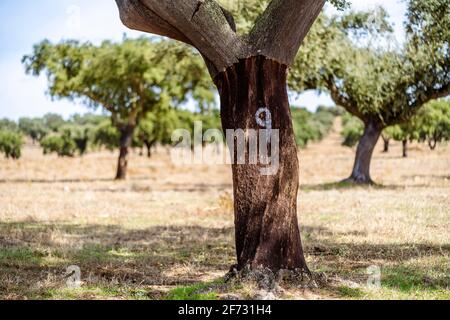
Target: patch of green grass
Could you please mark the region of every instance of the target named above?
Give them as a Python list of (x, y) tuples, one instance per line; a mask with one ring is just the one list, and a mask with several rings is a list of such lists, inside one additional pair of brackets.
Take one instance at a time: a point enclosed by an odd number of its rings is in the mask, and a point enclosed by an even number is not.
[(391, 289), (397, 290), (406, 293), (421, 291), (437, 291), (450, 288), (450, 276), (443, 270), (439, 271), (439, 270), (430, 271), (426, 273), (419, 268), (413, 268), (413, 266), (398, 266), (394, 267), (383, 268), (382, 286)]
[(346, 286), (340, 286), (338, 289), (339, 294), (343, 297), (346, 298), (361, 298), (364, 296), (364, 292), (362, 289), (358, 288), (353, 288)]
[[(171, 290), (166, 298), (168, 300), (217, 300), (218, 293), (211, 290), (216, 286), (224, 282), (222, 279), (212, 282), (205, 283), (201, 283), (189, 286), (179, 287)], [(210, 292), (204, 292), (208, 290)]]
[(34, 250), (24, 247), (19, 248), (0, 248), (0, 264), (12, 264), (21, 265), (25, 264), (40, 265), (46, 255), (44, 251)]
[(120, 298), (126, 298), (126, 293), (118, 288), (110, 286), (106, 287), (96, 286), (83, 286), (79, 288), (64, 288), (50, 289), (46, 291), (43, 295), (45, 299), (66, 300), (91, 299), (97, 299)]

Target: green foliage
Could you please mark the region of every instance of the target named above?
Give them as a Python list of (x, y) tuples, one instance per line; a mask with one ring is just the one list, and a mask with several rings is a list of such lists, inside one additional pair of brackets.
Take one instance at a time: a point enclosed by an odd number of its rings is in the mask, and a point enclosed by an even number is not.
[[(392, 46), (391, 34), (392, 28), (387, 19), (385, 10), (357, 13), (351, 12), (342, 16), (329, 17), (321, 15), (305, 40), (294, 65), (289, 80), (291, 88), (299, 92), (310, 89), (328, 90), (337, 104), (361, 119), (375, 119), (384, 126), (394, 125), (409, 120), (418, 109), (431, 99), (449, 94), (450, 74), (448, 21), (450, 18), (448, 1), (444, 0), (428, 1), (408, 0), (407, 42), (402, 46)], [(377, 41), (373, 43), (368, 35), (377, 37)]]
[(36, 118), (20, 118), (19, 121), (19, 128), (21, 132), (28, 136), (34, 141), (39, 141), (43, 138), (48, 134), (50, 130), (46, 126), (46, 125), (43, 120), (44, 119)]
[(45, 127), (54, 132), (58, 132), (59, 129), (65, 124), (65, 120), (60, 115), (51, 113), (47, 113), (42, 119), (43, 123)]
[(18, 126), (16, 122), (5, 118), (4, 119), (0, 119), (0, 130), (5, 131), (9, 131), (14, 132), (18, 130)]
[(420, 141), (425, 141), (427, 140), (431, 142), (430, 146), (436, 143), (450, 140), (450, 100), (438, 100), (429, 103), (424, 107), (422, 111), (418, 116), (417, 134)]
[(342, 122), (343, 128), (341, 132), (341, 135), (343, 139), (342, 145), (349, 147), (353, 147), (356, 145), (363, 134), (364, 128), (364, 124), (358, 118), (353, 116), (346, 112), (342, 118)]
[[(24, 57), (23, 62), (27, 73), (38, 76), (44, 72), (47, 76), (49, 94), (54, 98), (80, 101), (92, 109), (101, 107), (112, 115), (110, 123), (100, 125), (100, 121), (95, 125), (101, 127), (94, 131), (94, 142), (111, 150), (116, 148), (119, 143), (123, 149), (133, 146), (142, 146), (143, 142), (134, 136), (131, 146), (129, 139), (141, 122), (148, 114), (178, 106), (191, 97), (198, 102), (198, 107), (201, 111), (210, 109), (214, 102), (213, 84), (206, 70), (202, 57), (190, 47), (171, 41), (143, 37), (133, 40), (125, 38), (120, 44), (105, 40), (100, 46), (71, 40), (55, 44), (48, 41), (44, 41), (34, 46), (32, 54)], [(51, 145), (59, 154), (73, 155), (72, 146), (76, 145), (81, 153), (85, 152), (88, 142), (89, 130), (85, 130), (82, 134), (63, 135), (58, 138), (52, 138)], [(119, 164), (117, 178), (124, 178), (125, 168)], [(74, 121), (86, 121), (78, 118)]]
[(77, 146), (71, 135), (70, 131), (66, 131), (61, 135), (54, 135), (48, 136), (44, 138), (40, 141), (40, 144), (43, 149), (44, 154), (56, 153), (59, 157), (72, 157), (76, 154)]
[(331, 130), (335, 118), (334, 109), (320, 108), (314, 114), (303, 108), (292, 108), (292, 114), (294, 129), (295, 138), (298, 146), (302, 148), (306, 147), (309, 142), (322, 140)]
[(218, 285), (223, 284), (223, 280), (220, 279), (215, 281), (207, 283), (201, 283), (183, 287), (178, 287), (171, 290), (166, 298), (168, 300), (217, 300), (217, 293), (212, 289)]
[(99, 46), (95, 46), (89, 43), (80, 43), (76, 41), (65, 41), (55, 45), (48, 41), (44, 41), (36, 45), (32, 54), (23, 58), (27, 72), (37, 76), (46, 71), (50, 95), (55, 98), (66, 98), (70, 100), (80, 100), (88, 106), (93, 108), (102, 107), (111, 113), (114, 125), (119, 126), (138, 123), (140, 118), (144, 117), (146, 113), (159, 107), (166, 108), (171, 105), (176, 105), (186, 100), (189, 93), (197, 100), (202, 108), (206, 108), (215, 100), (212, 91), (212, 83), (204, 67), (201, 57), (186, 46), (170, 41), (141, 38), (136, 40), (126, 39), (121, 43), (104, 42)]
[(93, 141), (93, 135), (95, 130), (94, 126), (89, 124), (83, 125), (78, 125), (73, 123), (69, 123), (61, 128), (61, 132), (68, 137), (73, 140), (76, 146), (77, 152), (78, 150), (79, 155), (84, 155), (87, 151), (90, 142)]
[(94, 143), (95, 145), (104, 147), (109, 150), (112, 151), (118, 148), (120, 139), (120, 133), (118, 129), (114, 126), (112, 124), (110, 120), (105, 120), (95, 129), (94, 134)]
[(194, 121), (200, 121), (202, 124), (202, 131), (203, 135), (208, 129), (221, 129), (221, 124), (218, 110), (211, 110), (207, 112), (200, 113), (196, 113), (186, 110), (166, 109), (168, 110), (161, 110), (156, 113), (149, 113), (140, 123), (134, 138), (142, 142), (148, 146), (146, 147), (152, 146), (157, 143), (164, 145), (172, 145), (172, 133), (177, 129), (184, 129), (189, 131), (193, 135)]
[(98, 115), (90, 113), (87, 113), (82, 115), (78, 114), (75, 114), (70, 117), (69, 122), (80, 126), (96, 126), (100, 124), (108, 118), (107, 116), (102, 115)]
[[(246, 34), (250, 32), (258, 18), (262, 14), (269, 4), (271, 0), (217, 0), (223, 7), (231, 12), (234, 18), (237, 28), (238, 32), (241, 34)], [(344, 10), (350, 8), (350, 2), (346, 0), (328, 0), (329, 3), (339, 10)]]
[(8, 131), (1, 129), (0, 132), (0, 152), (4, 154), (6, 158), (19, 159), (21, 156), (21, 150), (24, 143), (23, 138), (21, 134), (16, 132)]
[(399, 125), (389, 127), (384, 130), (384, 135), (397, 141), (401, 141), (405, 140), (423, 142), (427, 141), (432, 149), (438, 143), (450, 140), (450, 101), (442, 99), (433, 101), (425, 105), (409, 122)]

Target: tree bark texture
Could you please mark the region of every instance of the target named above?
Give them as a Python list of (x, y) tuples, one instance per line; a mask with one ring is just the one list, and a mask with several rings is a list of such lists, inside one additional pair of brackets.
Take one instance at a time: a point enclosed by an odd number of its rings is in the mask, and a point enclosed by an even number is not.
[(119, 156), (116, 176), (116, 180), (122, 180), (126, 179), (127, 170), (128, 162), (129, 148), (131, 147), (133, 135), (135, 129), (135, 125), (127, 125), (120, 129), (121, 136), (120, 139), (120, 152)]
[(259, 108), (269, 108), (272, 119), (272, 129), (279, 129), (279, 168), (275, 175), (261, 175), (262, 164), (232, 164), (234, 194), (236, 247), (239, 271), (248, 266), (253, 269), (263, 267), (273, 270), (286, 269), (301, 269), (307, 271), (301, 243), (297, 217), (297, 196), (299, 184), (299, 171), (297, 153), (286, 86), (287, 67), (262, 56), (258, 56), (242, 60), (217, 76), (215, 81), (220, 93), (221, 101), (221, 114), (223, 129), (260, 129), (255, 117)]
[(351, 176), (347, 179), (343, 181), (348, 182), (362, 184), (373, 184), (370, 173), (370, 167), (371, 161), (375, 147), (383, 129), (376, 122), (368, 121), (365, 124), (364, 132), (358, 144), (356, 154), (355, 160)]
[(214, 0), (116, 0), (122, 22), (130, 28), (169, 37), (194, 46), (201, 54), (219, 90), (222, 104), (221, 112), (223, 129), (259, 129), (255, 115), (260, 108), (268, 108), (271, 113), (272, 129), (279, 129), (280, 169), (273, 175), (261, 175), (261, 164), (236, 164), (232, 166), (234, 186), (236, 239), (238, 269), (248, 266), (252, 268), (265, 267), (275, 271), (281, 269), (307, 269), (302, 249), (297, 219), (296, 205), (298, 188), (298, 161), (286, 86), (287, 67), (292, 64), (302, 42), (324, 5), (325, 0), (272, 0), (249, 34), (244, 36), (237, 35), (233, 17)]

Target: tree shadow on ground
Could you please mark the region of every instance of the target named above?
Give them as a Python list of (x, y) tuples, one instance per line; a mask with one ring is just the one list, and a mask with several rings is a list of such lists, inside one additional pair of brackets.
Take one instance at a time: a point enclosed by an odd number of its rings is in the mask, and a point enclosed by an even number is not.
[(342, 182), (335, 182), (315, 184), (300, 184), (300, 190), (305, 192), (314, 191), (319, 191), (342, 190), (364, 189), (379, 190), (402, 190), (408, 188), (426, 188), (430, 186), (429, 184), (407, 184), (403, 185), (393, 184), (382, 184), (378, 183), (370, 184), (359, 184), (348, 182), (340, 181)]
[[(85, 288), (108, 288), (107, 293), (115, 297), (135, 298), (134, 293), (144, 290), (147, 298), (163, 298), (167, 296), (167, 288), (193, 285), (222, 277), (235, 262), (234, 237), (234, 228), (210, 228), (198, 226), (157, 226), (140, 230), (134, 229), (125, 229), (118, 226), (59, 224), (29, 223), (0, 223), (0, 290), (2, 298), (40, 298), (53, 297), (49, 292), (66, 287), (64, 273), (68, 265), (76, 265), (80, 267)], [(345, 277), (374, 263), (401, 265), (405, 262), (425, 256), (445, 256), (450, 252), (450, 245), (441, 246), (422, 244), (375, 244), (340, 243), (334, 239), (348, 234), (359, 235), (358, 231), (338, 233), (319, 227), (303, 226), (301, 234), (306, 235), (305, 250), (308, 260), (315, 260), (313, 268), (318, 266), (334, 275)], [(406, 276), (397, 276), (395, 269), (389, 273), (390, 285), (408, 288), (412, 281), (423, 281), (433, 288), (448, 288), (448, 278), (429, 276), (426, 269), (402, 269), (398, 272)], [(402, 279), (407, 279), (405, 284)]]
[(131, 176), (124, 180), (117, 180), (112, 177), (111, 178), (107, 177), (101, 178), (76, 178), (48, 179), (34, 179), (36, 178), (29, 179), (25, 178), (9, 179), (0, 179), (0, 184), (16, 183), (18, 184), (22, 183), (26, 184), (30, 183), (39, 184), (67, 183), (77, 183), (100, 182), (115, 182), (138, 181), (142, 181), (151, 180), (155, 177), (147, 176)]

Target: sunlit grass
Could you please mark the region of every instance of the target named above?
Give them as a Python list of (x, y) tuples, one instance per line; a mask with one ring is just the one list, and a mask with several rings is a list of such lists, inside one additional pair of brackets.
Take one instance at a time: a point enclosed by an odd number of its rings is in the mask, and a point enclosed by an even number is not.
[[(179, 168), (172, 166), (165, 150), (161, 150), (150, 160), (133, 155), (130, 160), (130, 180), (118, 183), (112, 180), (116, 159), (113, 153), (92, 153), (82, 158), (66, 159), (42, 156), (40, 150), (27, 148), (19, 162), (7, 160), (0, 163), (0, 231), (0, 299), (198, 299), (255, 298), (259, 292), (257, 288), (245, 285), (230, 286), (216, 281), (224, 276), (235, 261), (231, 175), (228, 166), (211, 167), (195, 166)], [(312, 145), (300, 153), (299, 221), (307, 262), (312, 271), (326, 273), (327, 283), (316, 289), (285, 287), (278, 297), (288, 299), (450, 299), (450, 211), (450, 149), (442, 147), (432, 153), (422, 147), (412, 148), (408, 159), (402, 159), (400, 147), (395, 145), (389, 154), (382, 154), (377, 150), (373, 161), (372, 176), (379, 186), (365, 187), (352, 187), (338, 182), (347, 176), (351, 169), (354, 151), (340, 146), (338, 134), (334, 133), (321, 143)], [(68, 288), (65, 277), (67, 266), (78, 265), (81, 270), (81, 287), (77, 289)], [(372, 265), (381, 269), (380, 288), (367, 287), (367, 269)]]

